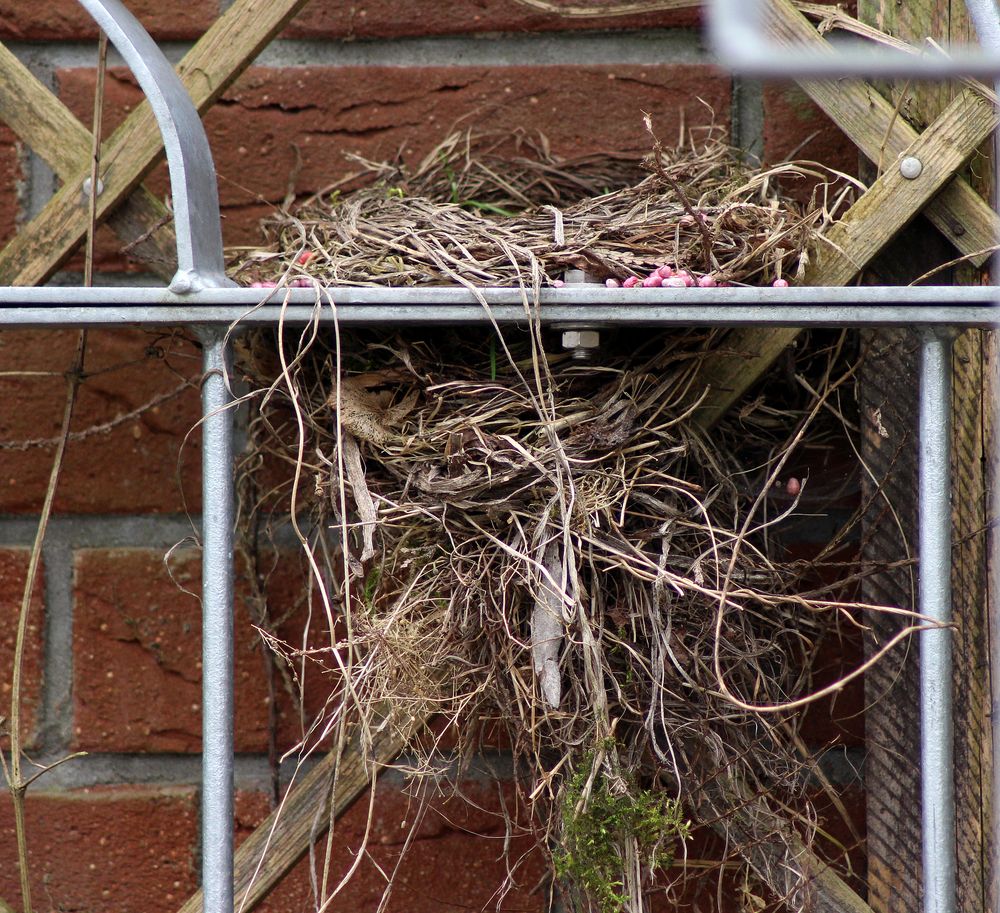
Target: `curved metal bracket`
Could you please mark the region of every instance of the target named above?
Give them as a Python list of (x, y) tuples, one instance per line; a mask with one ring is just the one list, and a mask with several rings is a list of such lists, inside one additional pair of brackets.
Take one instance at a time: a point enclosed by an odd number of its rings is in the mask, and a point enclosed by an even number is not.
[(78, 0), (106, 34), (132, 71), (150, 104), (161, 133), (168, 163), (177, 243), (178, 270), (170, 285), (170, 290), (180, 294), (205, 288), (233, 285), (225, 275), (216, 173), (207, 137), (199, 115), (174, 69), (139, 22), (119, 0)]

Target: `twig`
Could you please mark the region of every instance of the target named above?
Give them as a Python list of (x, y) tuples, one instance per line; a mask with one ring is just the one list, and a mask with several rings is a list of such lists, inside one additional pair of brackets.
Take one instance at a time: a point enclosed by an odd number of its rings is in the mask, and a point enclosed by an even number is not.
[[(59, 441), (54, 456), (48, 484), (30, 556), (19, 613), (12, 670), (10, 730), (10, 765), (4, 767), (13, 806), (23, 913), (32, 913), (32, 908), (25, 814), (25, 796), (27, 788), (37, 779), (38, 774), (25, 780), (22, 773), (21, 707), (24, 657), (32, 599), (46, 532), (57, 488), (84, 366), (87, 334), (84, 330), (79, 333), (73, 364), (66, 375), (66, 397)], [(85, 285), (92, 285), (93, 274), (94, 236), (96, 232), (96, 199), (98, 192), (97, 177), (103, 107), (103, 88), (107, 57), (107, 37), (102, 33), (99, 46), (98, 85), (95, 99), (94, 156), (91, 174), (90, 203), (90, 223), (87, 241), (87, 261), (85, 267)]]
[(89, 229), (87, 234), (84, 276), (84, 286), (91, 287), (93, 279), (96, 230), (97, 198), (99, 192), (101, 139), (103, 120), (104, 88), (106, 72), (108, 43), (107, 36), (101, 33), (98, 51), (97, 81), (95, 89), (93, 117), (92, 157), (91, 164), (89, 204)]
[(650, 136), (653, 143), (653, 151), (652, 160), (655, 173), (674, 190), (688, 214), (692, 217), (701, 234), (706, 264), (711, 265), (717, 265), (711, 233), (706, 226), (704, 216), (694, 208), (679, 182), (668, 174), (662, 163), (662, 145), (653, 130), (651, 116), (644, 112), (643, 118), (645, 127)]
[[(76, 443), (101, 434), (108, 434), (116, 428), (128, 423), (164, 403), (176, 398), (195, 386), (195, 379), (186, 379), (173, 389), (156, 395), (137, 407), (112, 419), (69, 434), (68, 441)], [(53, 447), (58, 445), (62, 439), (57, 436), (48, 438), (37, 438), (19, 441), (0, 442), (0, 451), (7, 450), (25, 451), (31, 449)]]

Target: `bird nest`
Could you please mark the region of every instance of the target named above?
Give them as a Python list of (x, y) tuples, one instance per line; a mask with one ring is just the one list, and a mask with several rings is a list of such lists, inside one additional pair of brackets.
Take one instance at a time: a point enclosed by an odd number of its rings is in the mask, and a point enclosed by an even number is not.
[[(267, 246), (242, 253), (232, 275), (245, 284), (351, 286), (536, 286), (558, 284), (568, 268), (582, 269), (598, 280), (624, 281), (645, 276), (665, 264), (722, 282), (758, 284), (800, 277), (808, 262), (808, 251), (853, 188), (852, 182), (813, 163), (787, 163), (765, 169), (748, 168), (713, 129), (677, 149), (666, 149), (653, 137), (653, 151), (643, 162), (633, 157), (592, 156), (565, 162), (553, 156), (542, 139), (456, 135), (437, 148), (411, 173), (399, 164), (362, 163), (361, 186), (348, 193), (329, 190), (264, 222)], [(815, 188), (809, 203), (801, 205), (777, 190), (792, 183)]]
[[(498, 733), (513, 752), (519, 793), (529, 814), (507, 824), (529, 829), (552, 862), (553, 881), (576, 909), (641, 911), (656, 891), (684, 897), (685, 882), (705, 873), (687, 857), (693, 830), (714, 830), (766, 888), (741, 888), (807, 910), (813, 888), (801, 854), (816, 838), (817, 764), (799, 734), (803, 707), (842, 688), (860, 669), (820, 688), (812, 679), (818, 645), (845, 627), (866, 636), (848, 573), (849, 507), (839, 533), (807, 561), (785, 550), (814, 483), (794, 467), (818, 466), (847, 445), (857, 353), (845, 333), (816, 334), (756, 395), (710, 433), (699, 421), (699, 371), (724, 340), (719, 332), (616, 332), (590, 364), (575, 360), (528, 310), (522, 328), (351, 331), (322, 327), (253, 332), (241, 342), (239, 368), (256, 403), (240, 486), (247, 534), (290, 520), (312, 571), (302, 588), (323, 606), (327, 646), (297, 650), (271, 632), (267, 641), (292, 670), (307, 661), (339, 683), (302, 737), (305, 754), (356, 727), (374, 729), (392, 719), (440, 721), (429, 729), (448, 738), (418, 740), (416, 772), (440, 773), (443, 759), (467, 759)], [(269, 247), (243, 254), (233, 272), (247, 283), (312, 284), (321, 309), (342, 285), (504, 284), (539, 289), (573, 266), (618, 282), (663, 267), (729, 282), (765, 282), (798, 274), (839, 200), (830, 184), (813, 191), (811, 204), (800, 205), (781, 193), (782, 180), (823, 177), (815, 165), (748, 169), (712, 134), (668, 153), (655, 144), (645, 178), (635, 181), (641, 163), (603, 156), (569, 164), (552, 156), (541, 141), (453, 138), (411, 173), (396, 165), (367, 166), (361, 187), (322, 195), (268, 221)], [(854, 477), (840, 465), (809, 503), (810, 512), (843, 495)]]

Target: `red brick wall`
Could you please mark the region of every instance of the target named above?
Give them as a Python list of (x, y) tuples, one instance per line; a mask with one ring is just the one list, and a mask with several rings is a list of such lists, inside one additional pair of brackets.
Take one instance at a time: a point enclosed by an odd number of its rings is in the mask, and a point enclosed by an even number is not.
[[(92, 332), (87, 367), (32, 616), (26, 670), (25, 728), (37, 756), (49, 762), (74, 749), (90, 755), (58, 769), (32, 791), (28, 811), (36, 904), (46, 908), (173, 911), (197, 885), (197, 768), (200, 698), (198, 603), (175, 582), (197, 589), (198, 563), (189, 552), (163, 553), (192, 530), (184, 512), (199, 512), (198, 350), (189, 333)], [(505, 0), (346, 3), (316, 0), (206, 118), (218, 168), (227, 244), (253, 243), (259, 218), (286, 195), (298, 156), (295, 192), (314, 193), (348, 171), (343, 154), (420, 156), (456, 126), (542, 129), (558, 152), (646, 149), (641, 112), (651, 112), (662, 138), (676, 137), (682, 125), (739, 123), (739, 139), (774, 160), (793, 150), (844, 168), (855, 152), (795, 88), (741, 86), (703, 60), (696, 12), (650, 14), (628, 19), (565, 19)], [(0, 650), (0, 701), (8, 697), (12, 634), (35, 519), (44, 494), (75, 336), (73, 332), (7, 331), (0, 337)], [(439, 801), (422, 825), (392, 904), (398, 910), (488, 906), (506, 871), (500, 853), (503, 824), (496, 791), (473, 784), (477, 808)], [(94, 76), (78, 42), (96, 35), (88, 18), (73, 0), (44, 3), (0, 0), (0, 37), (24, 57), (81, 119), (89, 122)], [(259, 645), (243, 602), (238, 608), (237, 664), (238, 830), (242, 836), (266, 813), (268, 697)], [(398, 781), (381, 786), (370, 843), (373, 849), (341, 909), (374, 910), (400, 843), (401, 826), (413, 813)], [(46, 171), (6, 130), (0, 129), (0, 240), (29, 218), (52, 184)], [(190, 42), (220, 14), (221, 0), (126, 0), (159, 41)], [(9, 802), (0, 797), (0, 899), (19, 905)], [(538, 858), (529, 853), (504, 910), (541, 910), (544, 906)], [(140, 99), (129, 73), (114, 69), (108, 84), (109, 129)], [(137, 271), (106, 232), (98, 261), (104, 282), (127, 283)], [(366, 810), (358, 807), (341, 827), (334, 871), (345, 869), (364, 828)], [(857, 747), (856, 725), (831, 729), (827, 713), (809, 723), (816, 743)], [(309, 880), (301, 869), (271, 909), (308, 907)], [(294, 713), (283, 703), (279, 737), (286, 746), (296, 738)], [(859, 708), (842, 697), (836, 712), (848, 720)], [(160, 194), (167, 190), (162, 168), (149, 183)], [(512, 857), (529, 849), (523, 837)]]

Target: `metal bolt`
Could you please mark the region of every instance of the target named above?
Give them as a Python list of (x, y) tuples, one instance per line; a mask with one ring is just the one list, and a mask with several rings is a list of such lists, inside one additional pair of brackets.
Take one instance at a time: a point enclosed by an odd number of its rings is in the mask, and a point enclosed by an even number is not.
[[(91, 186), (92, 188), (91, 178), (87, 177), (84, 181), (82, 187), (82, 194), (85, 201), (88, 201), (91, 195)], [(104, 192), (105, 186), (102, 179), (98, 178), (97, 189), (97, 195), (99, 196)]]
[(570, 329), (562, 332), (562, 345), (564, 349), (571, 350), (571, 356), (574, 360), (583, 361), (588, 361), (600, 346), (600, 334), (597, 330), (589, 329)]
[(921, 175), (923, 167), (922, 162), (917, 158), (913, 156), (905, 156), (900, 163), (900, 173), (906, 179), (913, 180)]

